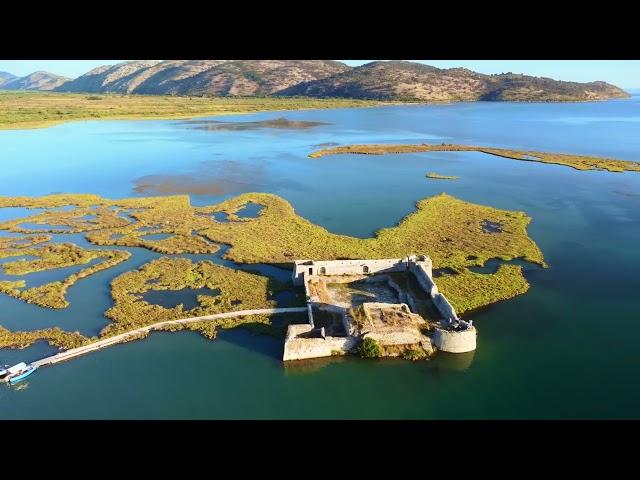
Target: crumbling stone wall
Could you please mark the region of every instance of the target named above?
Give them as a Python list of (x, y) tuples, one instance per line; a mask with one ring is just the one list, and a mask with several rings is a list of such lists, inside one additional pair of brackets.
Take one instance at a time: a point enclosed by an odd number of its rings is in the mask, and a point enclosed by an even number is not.
[(283, 361), (308, 359), (312, 358), (327, 357), (334, 355), (343, 355), (349, 353), (354, 350), (358, 342), (357, 338), (349, 336), (345, 337), (305, 338), (304, 336), (312, 333), (313, 327), (304, 324), (302, 325), (289, 325), (285, 341), (283, 357)]
[(292, 278), (294, 285), (303, 285), (305, 275), (309, 276), (318, 275), (345, 275), (368, 274), (390, 271), (407, 271), (412, 262), (424, 262), (430, 266), (432, 261), (427, 257), (423, 256), (418, 257), (413, 256), (400, 259), (355, 260), (333, 260), (329, 261), (309, 260), (299, 260), (295, 262)]

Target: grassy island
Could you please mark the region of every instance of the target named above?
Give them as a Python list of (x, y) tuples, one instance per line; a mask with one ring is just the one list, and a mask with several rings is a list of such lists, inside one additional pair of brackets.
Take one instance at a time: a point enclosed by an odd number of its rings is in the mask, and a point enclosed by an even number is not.
[(309, 154), (309, 158), (317, 158), (328, 155), (341, 154), (360, 154), (381, 155), (386, 154), (443, 151), (475, 151), (511, 159), (563, 165), (571, 167), (577, 170), (604, 170), (612, 172), (633, 171), (640, 171), (640, 162), (629, 161), (589, 156), (532, 151), (528, 151), (489, 147), (452, 144), (373, 144), (369, 145), (351, 145), (322, 149)]
[[(47, 242), (51, 240), (51, 237), (48, 235), (29, 235), (31, 236), (11, 237), (6, 237), (0, 238), (0, 250), (4, 252), (7, 248), (11, 250), (16, 249), (27, 248), (38, 244)], [(6, 253), (4, 256), (6, 257)]]
[(438, 173), (431, 172), (426, 174), (426, 177), (431, 179), (452, 180), (456, 180), (460, 177), (454, 176), (450, 176), (438, 174)]
[[(465, 202), (446, 194), (442, 194), (418, 201), (416, 211), (403, 218), (397, 226), (379, 230), (373, 238), (363, 239), (334, 234), (297, 215), (290, 204), (278, 196), (264, 193), (249, 193), (232, 198), (212, 207), (199, 207), (200, 212), (223, 211), (229, 213), (236, 212), (249, 201), (265, 206), (258, 217), (249, 221), (221, 223), (212, 222), (208, 228), (199, 232), (213, 242), (232, 245), (225, 256), (240, 263), (291, 263), (294, 259), (395, 258), (412, 253), (426, 252), (438, 267), (482, 266), (489, 258), (511, 259), (521, 257), (525, 260), (544, 265), (543, 256), (536, 244), (527, 236), (526, 227), (531, 219), (522, 212), (513, 212)], [(501, 226), (501, 233), (488, 233), (482, 225), (488, 221)]]
[(442, 276), (436, 279), (439, 290), (443, 292), (454, 306), (459, 314), (474, 310), (493, 303), (511, 298), (524, 293), (529, 289), (529, 285), (522, 273), (522, 266), (506, 264), (500, 266), (495, 274), (482, 274), (473, 272), (467, 269), (462, 269), (455, 274)]
[(17, 250), (5, 249), (0, 251), (0, 259), (18, 255), (22, 256), (26, 255), (36, 257), (36, 260), (18, 260), (4, 263), (3, 268), (6, 274), (13, 275), (24, 275), (29, 273), (86, 264), (96, 259), (105, 259), (101, 262), (97, 263), (67, 277), (61, 281), (54, 281), (37, 287), (27, 288), (25, 280), (10, 281), (4, 280), (0, 281), (0, 292), (39, 306), (58, 309), (67, 307), (69, 304), (65, 297), (68, 288), (80, 280), (95, 273), (112, 267), (129, 258), (131, 254), (127, 251), (115, 250), (88, 250), (80, 248), (73, 244), (53, 244), (38, 248), (24, 248)]
[(111, 119), (184, 119), (202, 116), (228, 115), (266, 111), (274, 111), (374, 106), (383, 103), (378, 101), (347, 99), (327, 99), (268, 97), (251, 98), (247, 97), (212, 97), (106, 94), (99, 95), (47, 92), (0, 92), (0, 129), (40, 128), (74, 120)]
[[(112, 295), (115, 305), (104, 314), (114, 322), (101, 331), (101, 336), (110, 336), (143, 326), (162, 321), (234, 311), (275, 307), (275, 302), (267, 299), (278, 288), (266, 277), (228, 268), (206, 261), (195, 263), (188, 259), (178, 258), (161, 258), (142, 266), (140, 269), (122, 274), (112, 281)], [(160, 291), (167, 290), (197, 289), (206, 288), (219, 292), (216, 296), (197, 295), (198, 306), (187, 311), (182, 304), (172, 308), (167, 308), (144, 301), (141, 295), (152, 290)], [(212, 334), (215, 323), (203, 322)], [(197, 329), (202, 328), (196, 324)]]
[(92, 340), (76, 332), (67, 332), (57, 327), (46, 329), (30, 331), (24, 331), (12, 332), (0, 326), (0, 348), (26, 348), (38, 341), (46, 341), (51, 345), (65, 350), (78, 347), (90, 342)]
[(34, 260), (17, 260), (4, 263), (2, 267), (5, 273), (9, 275), (23, 275), (34, 272), (86, 264), (95, 259), (106, 255), (101, 251), (91, 251), (80, 248), (73, 244), (51, 244), (38, 249), (26, 248), (14, 252), (5, 250), (0, 252), (0, 258), (5, 258), (17, 255), (23, 256), (26, 255), (38, 257)]
[[(0, 207), (40, 208), (46, 211), (28, 217), (0, 223), (0, 229), (25, 234), (34, 232), (24, 225), (37, 226), (37, 235), (15, 237), (0, 244), (0, 256), (35, 255), (37, 259), (6, 263), (5, 267), (15, 274), (86, 263), (100, 255), (106, 259), (62, 281), (24, 290), (24, 280), (0, 282), (0, 291), (44, 307), (63, 308), (67, 305), (64, 294), (69, 286), (82, 277), (120, 262), (131, 254), (122, 250), (85, 250), (70, 244), (47, 245), (37, 248), (32, 243), (46, 240), (46, 234), (61, 231), (83, 233), (90, 242), (99, 245), (136, 246), (167, 253), (209, 253), (217, 251), (221, 245), (229, 245), (225, 258), (241, 263), (291, 264), (295, 259), (397, 258), (414, 253), (428, 253), (437, 269), (448, 268), (453, 274), (437, 278), (438, 287), (461, 313), (521, 294), (529, 287), (518, 265), (503, 265), (493, 274), (475, 274), (468, 267), (484, 265), (491, 258), (507, 260), (518, 258), (545, 266), (543, 254), (525, 231), (531, 219), (524, 212), (510, 211), (474, 204), (443, 194), (421, 200), (416, 205), (416, 210), (401, 220), (396, 226), (379, 230), (374, 237), (364, 239), (335, 234), (299, 216), (288, 202), (272, 193), (246, 193), (212, 206), (193, 207), (187, 195), (110, 200), (95, 195), (69, 194), (35, 197), (0, 197)], [(104, 314), (113, 321), (102, 330), (100, 337), (110, 336), (163, 320), (229, 311), (272, 307), (270, 295), (279, 288), (273, 280), (206, 262), (195, 263), (183, 258), (161, 258), (116, 278), (112, 283), (114, 306)], [(24, 346), (28, 342), (44, 339), (65, 349), (90, 340), (73, 332), (48, 329), (34, 332), (0, 331), (0, 345)], [(219, 289), (217, 296), (199, 295), (197, 307), (186, 310), (181, 305), (169, 308), (147, 302), (143, 297), (149, 290), (175, 290), (200, 288)], [(196, 329), (213, 338), (217, 327), (226, 328), (241, 325), (269, 326), (269, 317), (253, 317), (245, 319), (231, 319), (170, 328)], [(244, 218), (236, 214), (250, 202), (263, 206), (257, 218)], [(219, 223), (212, 215), (216, 212), (226, 212), (228, 221)], [(19, 238), (33, 239), (20, 248), (15, 243)], [(149, 235), (167, 234), (163, 239), (144, 239)]]

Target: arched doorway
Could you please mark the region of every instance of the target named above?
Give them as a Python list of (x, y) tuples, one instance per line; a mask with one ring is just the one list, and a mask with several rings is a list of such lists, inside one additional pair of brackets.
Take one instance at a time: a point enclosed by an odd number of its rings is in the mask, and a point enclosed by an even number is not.
[(321, 275), (325, 275), (326, 273), (326, 269), (325, 267), (321, 267), (319, 271), (320, 276)]
[(365, 265), (364, 267), (363, 265), (363, 272), (364, 274), (368, 274), (369, 272), (369, 267)]

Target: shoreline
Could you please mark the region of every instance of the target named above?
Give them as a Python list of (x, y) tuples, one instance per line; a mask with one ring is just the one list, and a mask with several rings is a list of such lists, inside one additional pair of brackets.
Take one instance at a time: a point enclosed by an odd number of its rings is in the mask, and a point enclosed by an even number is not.
[[(51, 127), (70, 122), (100, 120), (132, 120), (136, 121), (153, 120), (185, 120), (206, 117), (218, 117), (268, 112), (309, 111), (331, 109), (384, 107), (389, 106), (409, 106), (450, 105), (475, 103), (534, 104), (594, 103), (632, 99), (633, 95), (623, 98), (610, 98), (579, 100), (485, 100), (479, 99), (459, 100), (384, 100), (331, 97), (280, 97), (276, 96), (264, 97), (208, 97), (157, 95), (126, 95), (114, 93), (76, 93), (37, 91), (12, 91), (0, 89), (0, 106), (11, 113), (11, 108), (4, 105), (3, 99), (11, 97), (15, 99), (25, 95), (31, 99), (54, 99), (67, 98), (73, 100), (86, 100), (86, 106), (101, 106), (97, 102), (103, 100), (124, 99), (123, 103), (162, 103), (166, 101), (177, 103), (182, 102), (211, 103), (212, 110), (196, 112), (183, 112), (154, 115), (146, 113), (105, 114), (101, 116), (92, 115), (92, 111), (88, 109), (85, 116), (14, 122), (0, 120), (0, 131), (11, 130), (30, 130)], [(252, 102), (292, 104), (295, 108), (260, 108), (252, 110), (243, 109), (241, 105)], [(235, 111), (216, 111), (216, 102), (230, 103), (237, 102), (239, 109)], [(73, 107), (73, 103), (61, 103), (43, 107), (33, 106), (34, 111), (42, 113), (42, 108), (54, 108), (61, 109)], [(297, 103), (301, 104), (326, 103), (328, 106), (296, 106)], [(95, 96), (100, 100), (88, 100)], [(21, 105), (17, 110), (25, 110)]]
[(34, 130), (47, 128), (75, 122), (114, 121), (130, 120), (134, 121), (169, 120), (188, 120), (209, 117), (220, 117), (240, 115), (247, 115), (270, 112), (277, 113), (282, 113), (303, 111), (337, 110), (355, 108), (372, 108), (384, 106), (399, 106), (405, 104), (388, 104), (384, 103), (377, 105), (347, 106), (307, 108), (270, 110), (270, 109), (251, 111), (225, 112), (202, 113), (191, 115), (182, 115), (182, 114), (158, 116), (140, 116), (136, 115), (93, 118), (92, 117), (63, 120), (57, 120), (29, 123), (25, 125), (13, 126), (0, 125), (0, 132), (5, 131)]
[[(399, 105), (403, 102), (350, 99), (325, 99), (282, 97), (191, 97), (140, 95), (60, 93), (56, 92), (0, 91), (0, 131), (11, 130), (29, 130), (49, 127), (76, 121), (103, 120), (177, 120), (268, 112), (286, 112), (290, 111), (377, 107), (384, 105)], [(38, 119), (38, 115), (43, 116), (50, 115), (55, 118)], [(159, 109), (157, 114), (147, 110)], [(34, 112), (35, 119), (27, 118)], [(68, 114), (71, 118), (61, 118)], [(72, 109), (70, 113), (63, 112)]]

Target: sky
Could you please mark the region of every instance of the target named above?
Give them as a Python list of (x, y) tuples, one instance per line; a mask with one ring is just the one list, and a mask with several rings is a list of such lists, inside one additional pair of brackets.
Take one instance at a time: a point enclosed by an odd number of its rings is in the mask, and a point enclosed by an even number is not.
[[(623, 88), (634, 89), (640, 89), (640, 61), (636, 60), (415, 60), (415, 61), (443, 68), (463, 67), (485, 74), (509, 72), (548, 77), (561, 80), (584, 82), (599, 80), (606, 81)], [(75, 78), (100, 65), (119, 63), (123, 60), (0, 60), (0, 71), (6, 71), (18, 76), (23, 76), (39, 70), (44, 70), (60, 75)], [(354, 67), (369, 62), (373, 60), (340, 60)]]

